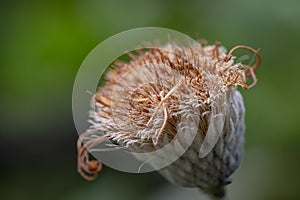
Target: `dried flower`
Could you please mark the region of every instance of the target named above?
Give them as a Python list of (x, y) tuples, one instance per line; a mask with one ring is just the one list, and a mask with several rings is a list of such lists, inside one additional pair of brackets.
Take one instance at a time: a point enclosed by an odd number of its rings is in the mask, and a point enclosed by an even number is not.
[[(259, 51), (245, 46), (236, 46), (227, 53), (225, 48), (217, 42), (213, 45), (206, 45), (197, 43), (191, 44), (187, 47), (181, 47), (170, 42), (164, 49), (155, 48), (144, 52), (140, 51), (138, 56), (128, 53), (132, 60), (128, 63), (118, 61), (107, 74), (105, 83), (92, 97), (92, 105), (96, 108), (90, 112), (91, 122), (90, 130), (80, 136), (78, 143), (78, 170), (82, 176), (89, 180), (93, 180), (101, 169), (101, 163), (90, 158), (88, 151), (106, 139), (118, 146), (137, 152), (152, 152), (163, 147), (171, 142), (177, 136), (179, 131), (185, 128), (193, 128), (182, 119), (197, 119), (197, 129), (191, 144), (179, 158), (159, 171), (164, 176), (173, 183), (188, 187), (198, 187), (215, 197), (224, 196), (224, 188), (230, 181), (229, 177), (239, 165), (243, 150), (244, 132), (245, 128), (244, 121), (245, 108), (241, 94), (237, 90), (238, 85), (245, 89), (252, 87), (257, 83), (254, 71), (260, 63)], [(234, 62), (233, 52), (241, 48), (246, 49), (256, 54), (257, 62), (252, 66), (247, 66)], [(254, 81), (250, 86), (246, 85), (246, 81), (251, 75)], [(80, 140), (87, 140), (84, 147)], [(178, 141), (183, 144), (185, 139)], [(182, 137), (189, 137), (188, 133)], [(96, 131), (101, 131), (97, 136)], [(158, 165), (154, 161), (153, 166)]]

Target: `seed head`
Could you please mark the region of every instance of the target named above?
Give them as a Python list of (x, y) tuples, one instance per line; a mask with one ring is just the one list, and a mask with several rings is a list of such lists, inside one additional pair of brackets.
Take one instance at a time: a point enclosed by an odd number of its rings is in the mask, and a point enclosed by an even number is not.
[[(139, 55), (128, 54), (132, 60), (128, 63), (119, 61), (115, 62), (113, 68), (109, 70), (105, 78), (105, 83), (92, 97), (92, 109), (90, 113), (91, 125), (87, 133), (81, 136), (80, 140), (86, 139), (87, 135), (95, 134), (96, 130), (100, 132), (97, 137), (90, 137), (84, 147), (79, 141), (78, 145), (79, 151), (79, 165), (78, 169), (81, 174), (89, 179), (94, 179), (96, 169), (101, 170), (101, 165), (95, 165), (95, 159), (91, 161), (86, 151), (104, 140), (108, 140), (120, 147), (137, 152), (152, 152), (165, 146), (175, 139), (181, 130), (190, 128), (189, 119), (196, 119), (196, 132), (190, 145), (182, 155), (168, 166), (160, 169), (160, 173), (173, 183), (188, 187), (197, 187), (214, 196), (224, 196), (224, 186), (231, 182), (229, 177), (239, 165), (243, 150), (244, 132), (245, 128), (244, 121), (245, 108), (241, 94), (237, 90), (238, 85), (245, 89), (255, 86), (256, 81), (254, 71), (260, 63), (260, 57), (258, 51), (246, 46), (237, 46), (227, 53), (226, 49), (217, 42), (213, 45), (189, 44), (187, 48), (170, 43), (162, 48), (155, 48), (143, 52), (139, 51)], [(254, 66), (247, 66), (234, 62), (235, 57), (231, 54), (240, 47), (254, 52), (258, 59)], [(181, 146), (190, 135), (188, 130), (179, 141)], [(254, 83), (249, 86), (245, 83), (251, 75)], [(154, 161), (153, 166), (158, 165)]]

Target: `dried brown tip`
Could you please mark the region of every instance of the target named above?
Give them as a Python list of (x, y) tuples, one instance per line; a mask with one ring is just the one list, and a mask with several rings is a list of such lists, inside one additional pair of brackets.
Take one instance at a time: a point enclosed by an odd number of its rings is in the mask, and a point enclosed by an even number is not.
[(215, 47), (213, 51), (213, 54), (215, 58), (219, 58), (219, 48), (221, 44), (219, 41), (216, 41), (215, 43)]
[(92, 134), (91, 132), (86, 132), (82, 134), (78, 137), (77, 144), (77, 149), (78, 153), (77, 154), (77, 170), (80, 175), (85, 179), (89, 181), (91, 181), (95, 179), (100, 172), (102, 168), (102, 164), (97, 160), (93, 159), (91, 159), (88, 149), (91, 148), (104, 141), (106, 139), (103, 137), (101, 137), (90, 140), (84, 144), (82, 141), (84, 138)]
[(251, 76), (253, 80), (253, 82), (249, 85), (247, 85), (246, 89), (249, 89), (256, 85), (257, 81), (257, 78), (254, 72), (258, 67), (259, 66), (261, 61), (261, 57), (259, 53), (260, 49), (256, 50), (248, 46), (241, 45), (237, 45), (230, 50), (227, 55), (224, 59), (225, 62), (227, 62), (231, 59), (232, 55), (233, 52), (239, 49), (244, 49), (248, 50), (252, 52), (256, 55), (257, 59), (256, 63), (252, 66), (244, 65), (241, 67), (247, 70), (246, 72), (245, 70), (245, 76), (247, 79)]
[(198, 32), (195, 32), (195, 37), (196, 41), (199, 41), (199, 36)]
[(206, 39), (202, 39), (201, 42), (201, 46), (203, 47), (207, 45), (207, 40)]

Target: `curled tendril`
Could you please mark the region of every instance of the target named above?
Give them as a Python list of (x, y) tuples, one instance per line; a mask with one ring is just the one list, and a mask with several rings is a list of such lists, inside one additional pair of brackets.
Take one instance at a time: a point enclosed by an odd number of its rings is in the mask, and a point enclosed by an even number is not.
[(77, 152), (78, 150), (77, 159), (77, 170), (80, 175), (85, 179), (91, 181), (95, 179), (100, 172), (102, 168), (102, 164), (97, 160), (91, 158), (89, 151), (89, 149), (93, 148), (94, 147), (98, 144), (102, 142), (107, 139), (104, 137), (100, 137), (92, 139), (86, 142), (85, 144), (82, 142), (84, 138), (94, 133), (91, 132), (86, 132), (82, 134), (78, 137), (77, 144)]
[(247, 79), (251, 76), (253, 80), (253, 81), (249, 86), (248, 84), (247, 89), (251, 88), (256, 85), (257, 81), (257, 78), (254, 72), (258, 67), (259, 66), (261, 61), (261, 57), (259, 53), (260, 49), (256, 50), (250, 47), (242, 45), (237, 45), (230, 50), (227, 55), (224, 59), (225, 62), (228, 62), (232, 57), (232, 53), (237, 50), (240, 49), (244, 49), (248, 50), (252, 52), (256, 55), (257, 59), (256, 63), (253, 66), (243, 65), (241, 68), (247, 69), (245, 71), (245, 75)]

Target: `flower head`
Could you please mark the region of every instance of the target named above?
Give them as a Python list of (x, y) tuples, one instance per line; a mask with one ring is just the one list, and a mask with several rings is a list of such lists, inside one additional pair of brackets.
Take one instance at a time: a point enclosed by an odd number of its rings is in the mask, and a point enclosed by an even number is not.
[[(172, 182), (185, 186), (202, 188), (214, 194), (229, 182), (229, 177), (239, 164), (242, 152), (244, 128), (244, 111), (243, 99), (237, 90), (237, 86), (247, 89), (246, 81), (249, 76), (253, 76), (254, 84), (250, 84), (250, 88), (257, 82), (254, 72), (260, 61), (259, 52), (249, 47), (237, 46), (227, 53), (226, 49), (217, 42), (213, 45), (204, 46), (198, 43), (190, 44), (186, 47), (180, 46), (171, 42), (163, 48), (150, 49), (137, 55), (129, 54), (132, 60), (128, 63), (118, 61), (107, 73), (104, 84), (92, 97), (92, 107), (96, 109), (90, 111), (91, 125), (87, 135), (95, 134), (99, 130), (98, 137), (89, 138), (86, 148), (90, 149), (100, 142), (106, 139), (121, 147), (138, 152), (152, 152), (163, 147), (171, 142), (181, 130), (189, 126), (184, 119), (197, 118), (196, 134), (186, 152), (168, 166), (159, 171)], [(255, 53), (258, 57), (258, 61), (253, 67), (247, 66), (234, 62), (233, 51), (240, 48), (245, 48)], [(87, 167), (90, 161), (88, 155), (80, 150), (79, 159), (79, 171), (88, 178), (96, 174)], [(183, 137), (189, 137), (187, 132)], [(79, 145), (80, 149), (85, 148)]]

